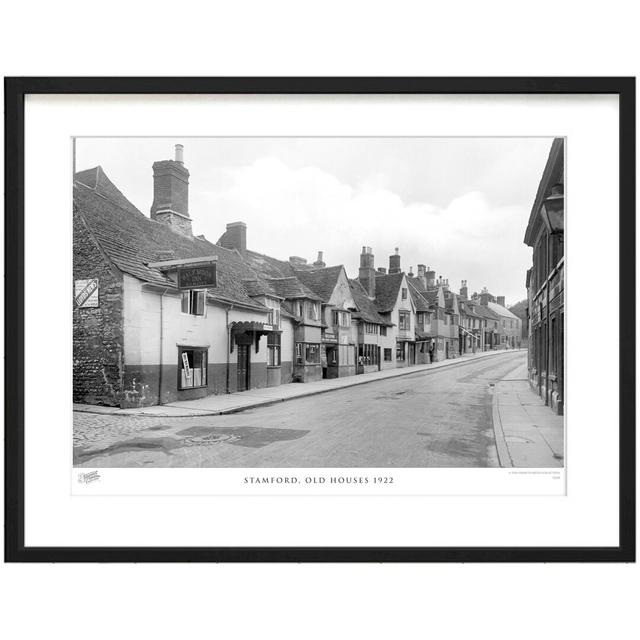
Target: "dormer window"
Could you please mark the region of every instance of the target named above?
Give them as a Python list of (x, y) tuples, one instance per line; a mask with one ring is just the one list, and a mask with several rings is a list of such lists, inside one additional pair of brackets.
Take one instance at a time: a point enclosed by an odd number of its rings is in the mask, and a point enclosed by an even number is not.
[(314, 302), (309, 302), (308, 305), (308, 311), (307, 315), (308, 319), (317, 321), (319, 318), (318, 303)]
[(267, 324), (271, 325), (277, 330), (280, 326), (280, 303), (278, 300), (270, 298), (266, 298), (266, 305), (269, 309), (269, 312), (267, 320)]
[(406, 300), (408, 295), (408, 291), (407, 288), (402, 288), (402, 300)]

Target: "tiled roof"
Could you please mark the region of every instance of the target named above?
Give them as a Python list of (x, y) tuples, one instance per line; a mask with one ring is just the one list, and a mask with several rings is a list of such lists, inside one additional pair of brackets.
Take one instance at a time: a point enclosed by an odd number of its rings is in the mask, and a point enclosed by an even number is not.
[(336, 286), (339, 277), (344, 268), (341, 264), (337, 266), (329, 267), (312, 270), (294, 270), (295, 276), (307, 287), (314, 292), (319, 295), (323, 302), (327, 303), (330, 299)]
[(518, 317), (506, 308), (496, 303), (488, 302), (488, 306), (491, 311), (495, 312), (499, 316), (508, 318), (513, 319), (519, 319)]
[(395, 306), (398, 296), (399, 291), (404, 275), (403, 273), (394, 273), (396, 274), (376, 275), (375, 282), (375, 294), (376, 292), (375, 303), (376, 307), (379, 312), (384, 313), (392, 311)]
[(259, 277), (236, 252), (227, 250), (201, 239), (189, 238), (173, 231), (167, 226), (145, 216), (131, 204), (109, 180), (100, 167), (77, 173), (74, 188), (74, 216), (78, 216), (80, 220), (75, 226), (74, 233), (84, 233), (88, 228), (106, 255), (119, 270), (146, 282), (166, 286), (176, 286), (163, 272), (147, 265), (167, 258), (167, 252), (175, 259), (211, 256), (217, 256), (217, 287), (208, 291), (209, 298), (225, 302), (231, 302), (259, 310), (265, 310), (264, 306), (249, 297), (242, 283), (243, 279), (254, 280)]
[(286, 299), (304, 298), (319, 301), (322, 299), (315, 293), (309, 289), (294, 276), (283, 278), (268, 278), (267, 281), (270, 286), (276, 293), (280, 297)]
[(413, 276), (407, 276), (407, 280), (414, 288), (415, 289), (420, 292), (424, 292), (427, 290), (426, 289), (423, 282), (420, 278)]
[(276, 259), (272, 257), (249, 250), (247, 250), (245, 257), (251, 267), (257, 272), (268, 278), (280, 278), (293, 276), (294, 272), (289, 262)]
[(349, 280), (352, 296), (356, 304), (358, 310), (352, 314), (353, 317), (360, 318), (366, 322), (376, 324), (389, 325), (378, 312), (374, 303), (367, 295), (365, 290), (357, 280)]
[(422, 294), (430, 305), (437, 305), (438, 301), (438, 290), (436, 289), (431, 289), (433, 290), (428, 290)]
[(409, 285), (409, 289), (411, 293), (414, 303), (416, 307), (416, 311), (420, 312), (429, 311), (430, 305), (426, 297), (426, 291), (422, 292), (418, 289), (416, 285), (413, 281), (418, 279), (414, 278), (407, 278)]

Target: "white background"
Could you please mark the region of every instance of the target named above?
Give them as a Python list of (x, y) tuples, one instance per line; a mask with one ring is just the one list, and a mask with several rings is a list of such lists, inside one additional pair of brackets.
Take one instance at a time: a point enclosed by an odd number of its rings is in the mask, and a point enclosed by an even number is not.
[[(3, 73), (9, 75), (515, 75), (633, 75), (638, 73), (637, 22), (628, 2), (581, 3), (538, 2), (532, 5), (498, 2), (445, 4), (325, 2), (303, 12), (301, 3), (244, 3), (222, 10), (209, 3), (154, 3), (153, 7), (114, 2), (96, 7), (94, 16), (86, 3), (60, 3), (38, 6), (25, 2), (5, 10), (2, 46)], [(2, 567), (3, 623), (11, 626), (10, 637), (184, 637), (216, 635), (222, 637), (502, 637), (539, 638), (627, 636), (637, 627), (638, 571), (637, 566), (485, 566), (481, 565), (431, 566), (56, 566)]]
[[(618, 442), (615, 428), (602, 432), (603, 425), (616, 423), (617, 375), (617, 323), (611, 321), (606, 334), (607, 348), (598, 351), (598, 366), (608, 374), (597, 381), (600, 396), (589, 403), (580, 401), (593, 384), (593, 352), (580, 347), (593, 341), (593, 323), (584, 321), (583, 307), (594, 291), (608, 290), (609, 304), (617, 307), (617, 292), (608, 269), (593, 269), (593, 247), (598, 246), (601, 262), (617, 263), (617, 216), (602, 226), (602, 211), (617, 211), (618, 108), (616, 96), (222, 96), (29, 96), (25, 108), (25, 290), (38, 292), (38, 296), (26, 296), (25, 313), (25, 539), (27, 546), (179, 546), (615, 546), (618, 542)], [(70, 141), (72, 135), (177, 135), (177, 126), (184, 135), (234, 135), (261, 132), (265, 135), (530, 135), (567, 137), (566, 327), (568, 492), (562, 497), (562, 476), (514, 475), (504, 471), (445, 469), (393, 470), (398, 481), (360, 498), (350, 486), (339, 490), (340, 498), (271, 496), (286, 492), (283, 487), (264, 487), (237, 500), (215, 494), (233, 495), (245, 488), (240, 470), (105, 470), (101, 482), (83, 487), (84, 498), (70, 495), (70, 471), (71, 379), (71, 290)], [(56, 383), (42, 385), (41, 362), (56, 362)], [(42, 287), (42, 272), (48, 269), (51, 278), (69, 286)], [(47, 333), (56, 340), (43, 340), (41, 308), (47, 309)], [(590, 188), (597, 183), (612, 185), (605, 191)], [(286, 228), (286, 220), (273, 220), (278, 228)], [(130, 494), (119, 501), (108, 494)], [(214, 495), (184, 498), (204, 491)], [(268, 528), (254, 525), (271, 519)], [(441, 495), (457, 493), (451, 500)]]

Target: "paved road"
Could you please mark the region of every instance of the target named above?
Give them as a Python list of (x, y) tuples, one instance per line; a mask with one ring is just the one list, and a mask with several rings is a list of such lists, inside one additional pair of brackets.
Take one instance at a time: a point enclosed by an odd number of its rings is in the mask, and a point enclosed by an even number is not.
[(491, 411), (491, 385), (523, 365), (527, 352), (517, 351), (442, 369), (417, 373), (223, 416), (176, 418), (127, 417), (76, 413), (74, 419), (74, 458), (76, 466), (99, 467), (155, 466), (160, 467), (481, 467), (498, 466)]

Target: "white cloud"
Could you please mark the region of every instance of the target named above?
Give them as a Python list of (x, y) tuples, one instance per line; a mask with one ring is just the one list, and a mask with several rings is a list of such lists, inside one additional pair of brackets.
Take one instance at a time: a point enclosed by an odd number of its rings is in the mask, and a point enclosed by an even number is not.
[(460, 279), (467, 279), (472, 290), (486, 285), (497, 295), (505, 295), (511, 303), (524, 297), (524, 276), (529, 263), (529, 252), (522, 242), (526, 212), (517, 206), (493, 207), (482, 192), (473, 191), (455, 198), (444, 207), (438, 207), (426, 202), (405, 203), (399, 194), (368, 182), (354, 187), (341, 181), (331, 173), (314, 167), (292, 168), (276, 157), (263, 157), (246, 166), (224, 169), (224, 179), (219, 175), (210, 177), (217, 189), (192, 193), (191, 213), (198, 231), (214, 241), (223, 233), (226, 223), (242, 219), (248, 226), (248, 247), (284, 259), (291, 255), (299, 255), (313, 261), (318, 251), (323, 250), (327, 264), (345, 264), (350, 275), (357, 274), (360, 249), (364, 245), (371, 246), (376, 256), (376, 266), (385, 266), (395, 247), (399, 246), (404, 270), (423, 262), (450, 280), (451, 286), (458, 288)]

